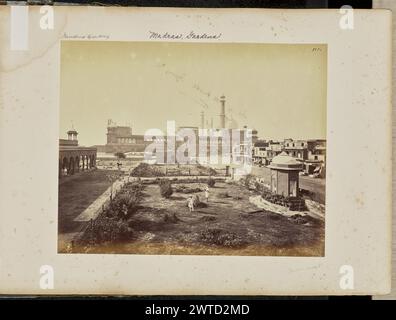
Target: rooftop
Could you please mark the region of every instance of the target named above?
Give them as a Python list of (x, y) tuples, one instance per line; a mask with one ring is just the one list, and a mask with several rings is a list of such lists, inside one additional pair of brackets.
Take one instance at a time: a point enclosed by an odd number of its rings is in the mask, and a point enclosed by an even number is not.
[(284, 170), (302, 170), (301, 163), (294, 158), (290, 156), (289, 156), (284, 152), (283, 152), (273, 158), (269, 168), (273, 169)]

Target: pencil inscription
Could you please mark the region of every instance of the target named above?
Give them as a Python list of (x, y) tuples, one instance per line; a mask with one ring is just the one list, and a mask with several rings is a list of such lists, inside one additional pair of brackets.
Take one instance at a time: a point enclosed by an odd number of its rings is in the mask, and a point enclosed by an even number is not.
[(184, 39), (199, 40), (218, 40), (222, 37), (222, 33), (213, 34), (203, 33), (198, 33), (194, 31), (190, 31), (189, 33), (179, 33), (165, 32), (161, 32), (149, 31), (149, 39), (166, 40), (180, 40)]

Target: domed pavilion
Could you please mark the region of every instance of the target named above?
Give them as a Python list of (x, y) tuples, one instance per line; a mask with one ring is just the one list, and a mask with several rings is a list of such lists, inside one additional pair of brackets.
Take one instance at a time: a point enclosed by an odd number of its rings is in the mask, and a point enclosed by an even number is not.
[(284, 152), (283, 152), (273, 158), (271, 164), (268, 166), (271, 170), (271, 191), (284, 196), (297, 197), (299, 196), (299, 173), (303, 168), (301, 163), (294, 158), (288, 155)]

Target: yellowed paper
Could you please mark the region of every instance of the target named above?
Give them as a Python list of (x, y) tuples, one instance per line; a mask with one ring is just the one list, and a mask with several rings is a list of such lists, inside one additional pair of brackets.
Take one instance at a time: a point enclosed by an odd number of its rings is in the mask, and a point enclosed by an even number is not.
[[(11, 35), (18, 38), (18, 32), (11, 32), (11, 7), (1, 7), (1, 16), (0, 177), (0, 291), (5, 294), (192, 294), (279, 295), (384, 294), (390, 291), (391, 204), (391, 15), (385, 10), (353, 10), (353, 27), (344, 20), (345, 13), (336, 10), (238, 10), (53, 7), (53, 25), (47, 8), (28, 7), (28, 46), (11, 47)], [(106, 127), (116, 127), (106, 119), (129, 122), (132, 130), (115, 143), (129, 147), (135, 144), (134, 129), (142, 136), (147, 128), (166, 130), (166, 120), (175, 120), (179, 127), (210, 127), (211, 116), (216, 128), (244, 127), (257, 129), (259, 138), (281, 139), (285, 149), (293, 147), (286, 140), (326, 139), (324, 226), (320, 249), (310, 250), (310, 245), (298, 250), (255, 250), (235, 248), (213, 249), (188, 250), (179, 243), (152, 249), (152, 245), (132, 243), (128, 248), (100, 247), (75, 249), (70, 242), (79, 230), (59, 231), (64, 215), (59, 216), (61, 182), (78, 175), (96, 173), (93, 169), (102, 165), (99, 153), (107, 150)], [(278, 155), (277, 161), (265, 165), (271, 172), (269, 189), (276, 193), (282, 188), (280, 171), (283, 166), (293, 169), (296, 164), (281, 161), (299, 154)], [(217, 203), (230, 201), (236, 189), (219, 180), (217, 185), (231, 190), (227, 197), (214, 188), (209, 191), (207, 210)], [(295, 197), (303, 180), (316, 179), (313, 171), (310, 177), (288, 174), (287, 196)], [(74, 130), (78, 131), (78, 143), (88, 149), (72, 158), (60, 156), (60, 152), (74, 146)], [(105, 209), (100, 206), (87, 211), (83, 207), (72, 223), (89, 222), (93, 211)], [(179, 211), (175, 219), (186, 221), (198, 214)], [(260, 177), (263, 167), (253, 165), (252, 173)], [(157, 202), (176, 205), (180, 199), (161, 200)], [(241, 225), (249, 224), (244, 210), (240, 217)], [(245, 189), (241, 195), (257, 206)], [(218, 56), (219, 49), (228, 60), (223, 62)], [(64, 139), (65, 149), (61, 149), (59, 138)], [(261, 95), (268, 104), (260, 106)], [(207, 196), (202, 186), (201, 199)], [(223, 100), (226, 114), (221, 113)], [(134, 73), (124, 72), (129, 67)]]

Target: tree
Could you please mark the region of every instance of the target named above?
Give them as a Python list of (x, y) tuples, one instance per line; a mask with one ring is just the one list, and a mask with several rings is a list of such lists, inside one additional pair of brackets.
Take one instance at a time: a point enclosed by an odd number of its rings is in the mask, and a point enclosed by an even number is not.
[(168, 180), (161, 180), (159, 184), (161, 196), (165, 198), (170, 198), (170, 197), (173, 193), (173, 189), (170, 181)]
[(210, 177), (207, 182), (208, 186), (212, 188), (213, 186), (214, 188), (215, 183), (215, 179), (214, 179), (211, 177)]
[(125, 159), (126, 157), (126, 155), (122, 152), (116, 152), (114, 155), (119, 159)]

